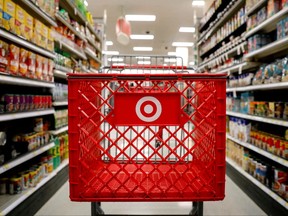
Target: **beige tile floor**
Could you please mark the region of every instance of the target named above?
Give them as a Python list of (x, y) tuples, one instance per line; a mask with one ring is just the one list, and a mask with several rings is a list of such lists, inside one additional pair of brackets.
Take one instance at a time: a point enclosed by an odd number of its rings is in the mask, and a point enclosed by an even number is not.
[[(226, 196), (224, 201), (210, 202), (204, 202), (204, 215), (209, 216), (261, 216), (266, 215), (243, 191), (226, 176)], [(155, 215), (159, 214), (181, 215), (188, 214), (191, 209), (192, 203), (188, 202), (169, 202), (139, 203), (135, 202), (117, 203), (110, 203), (102, 203), (102, 208), (106, 214), (120, 214), (124, 215), (133, 214)], [(57, 192), (36, 214), (38, 216), (48, 216), (71, 215), (78, 216), (91, 215), (91, 204), (86, 202), (71, 202), (69, 199), (69, 185), (67, 181)]]

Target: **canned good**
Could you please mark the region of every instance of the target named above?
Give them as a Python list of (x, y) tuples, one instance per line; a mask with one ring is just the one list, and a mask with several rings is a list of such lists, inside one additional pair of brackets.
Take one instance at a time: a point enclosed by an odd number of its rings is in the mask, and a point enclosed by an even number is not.
[(20, 111), (24, 111), (26, 108), (26, 96), (24, 95), (20, 95), (20, 104), (19, 102), (20, 106)]
[(14, 195), (12, 194), (17, 194), (21, 193), (22, 189), (21, 184), (21, 177), (12, 177), (14, 178), (10, 178), (9, 183), (9, 194)]
[(14, 111), (16, 112), (20, 111), (20, 95), (14, 95), (13, 98)]
[(8, 178), (1, 178), (0, 181), (0, 194), (3, 195), (7, 193), (7, 188)]
[(5, 112), (13, 112), (14, 110), (13, 95), (11, 94), (7, 94), (5, 95), (4, 96)]
[(32, 95), (28, 95), (28, 101), (27, 99), (28, 103), (28, 107), (29, 106), (28, 110), (33, 110), (34, 108), (34, 96)]
[(35, 187), (36, 185), (36, 178), (37, 172), (34, 170), (30, 169), (29, 172), (29, 187)]

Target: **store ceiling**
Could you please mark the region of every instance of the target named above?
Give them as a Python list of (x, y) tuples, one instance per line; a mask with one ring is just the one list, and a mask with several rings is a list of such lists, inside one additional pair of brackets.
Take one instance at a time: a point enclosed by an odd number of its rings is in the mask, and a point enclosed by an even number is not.
[[(175, 52), (176, 48), (172, 46), (172, 42), (195, 42), (195, 33), (179, 33), (179, 27), (184, 26), (186, 27), (191, 26), (195, 26), (197, 18), (203, 17), (204, 7), (192, 7), (192, 0), (111, 0), (87, 0), (89, 6), (88, 7), (94, 17), (103, 17), (104, 11), (105, 9), (107, 12), (106, 35), (106, 40), (113, 41), (114, 45), (107, 47), (107, 50), (112, 51), (119, 51), (120, 54), (159, 55), (167, 55), (168, 52)], [(156, 22), (131, 22), (131, 26), (132, 34), (147, 34), (147, 32), (155, 36), (154, 40), (130, 40), (130, 43), (126, 47), (117, 42), (115, 29), (117, 20), (122, 14), (122, 7), (125, 14), (156, 15)], [(133, 51), (133, 46), (146, 46), (153, 47), (153, 52), (137, 52)], [(189, 51), (190, 59), (193, 54), (193, 46)], [(205, 8), (210, 4), (211, 0), (206, 2)]]

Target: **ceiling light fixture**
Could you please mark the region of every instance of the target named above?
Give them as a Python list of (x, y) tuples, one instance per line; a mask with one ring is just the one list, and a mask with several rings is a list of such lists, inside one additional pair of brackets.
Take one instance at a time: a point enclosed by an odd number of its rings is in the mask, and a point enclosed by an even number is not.
[(205, 5), (205, 1), (203, 0), (193, 0), (192, 2), (192, 6), (204, 6)]
[(138, 61), (138, 64), (142, 65), (140, 64), (144, 65), (147, 65), (151, 64), (151, 61)]
[(154, 21), (156, 20), (156, 16), (154, 15), (125, 15), (125, 19), (128, 21)]
[(109, 58), (108, 61), (113, 62), (122, 62), (125, 60), (122, 58)]
[(164, 62), (169, 63), (173, 63), (177, 62), (177, 59), (173, 58), (168, 58), (164, 59)]
[(119, 52), (117, 51), (103, 51), (102, 53), (105, 55), (119, 55)]
[(173, 41), (172, 46), (181, 47), (191, 47), (195, 44), (192, 42), (174, 42)]
[(153, 48), (151, 47), (133, 47), (133, 50), (136, 51), (153, 51)]
[(195, 28), (193, 27), (180, 27), (179, 30), (179, 32), (190, 33), (194, 33), (195, 32)]
[(193, 61), (188, 63), (190, 64), (188, 65), (194, 66), (195, 64), (195, 62)]
[(151, 59), (151, 57), (149, 56), (137, 56), (136, 59)]
[(154, 39), (154, 35), (130, 35), (130, 38), (134, 40), (153, 40)]
[(111, 41), (106, 41), (106, 46), (112, 46), (113, 44), (113, 42)]

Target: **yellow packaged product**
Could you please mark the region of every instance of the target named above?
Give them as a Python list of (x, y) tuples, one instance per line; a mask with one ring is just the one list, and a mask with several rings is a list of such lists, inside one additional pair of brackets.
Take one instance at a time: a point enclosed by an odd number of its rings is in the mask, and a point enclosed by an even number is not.
[(48, 31), (48, 36), (47, 45), (47, 49), (52, 52), (54, 51), (54, 44), (53, 33), (53, 29), (49, 28)]
[(36, 79), (41, 80), (42, 80), (43, 63), (43, 57), (39, 55), (36, 55), (36, 72), (35, 70), (36, 74)]
[(46, 49), (48, 44), (48, 29), (49, 29), (46, 25), (42, 24), (41, 39), (41, 44), (40, 46)]
[(25, 37), (25, 18), (26, 14), (25, 10), (20, 7), (19, 5), (16, 5), (15, 23), (15, 33), (19, 36)]
[(0, 14), (1, 12), (0, 17), (0, 27), (3, 27), (3, 2), (4, 4), (3, 0), (0, 0)]
[(25, 37), (26, 39), (35, 43), (34, 39), (33, 38), (33, 31), (34, 19), (31, 15), (26, 12), (24, 13), (26, 13), (25, 18)]
[(11, 0), (4, 0), (3, 9), (3, 27), (7, 30), (11, 32), (15, 33), (15, 17), (16, 7), (15, 3)]
[(19, 75), (21, 76), (28, 77), (28, 72), (27, 74), (28, 68), (27, 62), (28, 58), (28, 51), (22, 48), (20, 50), (19, 66)]
[(35, 19), (34, 20), (34, 39), (35, 41), (33, 42), (39, 46), (41, 46), (42, 42), (42, 35), (41, 33), (42, 29), (42, 25), (43, 25), (39, 20)]
[(18, 75), (19, 63), (20, 48), (12, 44), (10, 44), (9, 47), (9, 71), (11, 75)]

